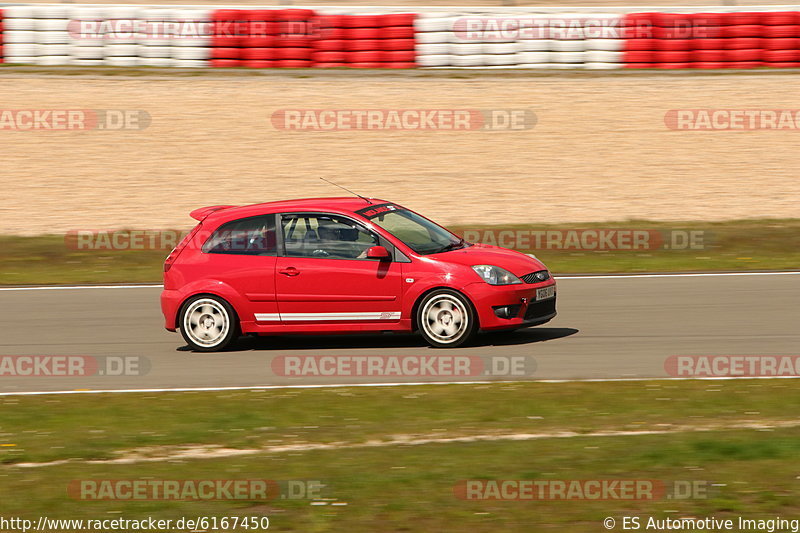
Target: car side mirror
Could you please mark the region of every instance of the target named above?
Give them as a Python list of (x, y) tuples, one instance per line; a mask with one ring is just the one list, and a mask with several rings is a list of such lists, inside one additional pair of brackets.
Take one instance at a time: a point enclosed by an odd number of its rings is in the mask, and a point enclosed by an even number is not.
[(385, 247), (381, 246), (371, 246), (367, 251), (367, 259), (375, 259), (386, 260), (390, 259), (390, 253)]

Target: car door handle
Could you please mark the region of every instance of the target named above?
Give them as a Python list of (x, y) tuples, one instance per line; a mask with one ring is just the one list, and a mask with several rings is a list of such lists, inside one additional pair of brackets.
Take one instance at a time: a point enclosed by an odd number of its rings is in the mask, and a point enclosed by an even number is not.
[(289, 276), (296, 276), (300, 274), (300, 271), (294, 267), (289, 267), (278, 271), (280, 272), (279, 273)]

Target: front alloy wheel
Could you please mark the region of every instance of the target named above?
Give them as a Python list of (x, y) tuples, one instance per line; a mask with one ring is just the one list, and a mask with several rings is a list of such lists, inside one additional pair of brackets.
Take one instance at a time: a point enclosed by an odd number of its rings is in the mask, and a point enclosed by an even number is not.
[(456, 347), (467, 343), (474, 335), (478, 328), (477, 317), (469, 301), (462, 295), (455, 291), (447, 289), (439, 289), (427, 295), (418, 307), (417, 316), (417, 323), (423, 336), (428, 343), (435, 347)]
[(228, 302), (220, 298), (200, 295), (189, 300), (183, 307), (180, 330), (184, 339), (192, 349), (197, 351), (210, 352), (222, 350), (229, 345), (238, 335), (238, 321), (234, 311)]

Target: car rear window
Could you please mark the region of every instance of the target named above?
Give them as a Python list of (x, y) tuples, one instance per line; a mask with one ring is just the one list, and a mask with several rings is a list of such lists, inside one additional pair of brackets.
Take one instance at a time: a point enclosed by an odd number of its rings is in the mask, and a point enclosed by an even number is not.
[(275, 215), (265, 215), (263, 216), (250, 217), (229, 222), (219, 227), (203, 245), (202, 250), (205, 253), (234, 254), (247, 255), (277, 255), (277, 246), (275, 222)]

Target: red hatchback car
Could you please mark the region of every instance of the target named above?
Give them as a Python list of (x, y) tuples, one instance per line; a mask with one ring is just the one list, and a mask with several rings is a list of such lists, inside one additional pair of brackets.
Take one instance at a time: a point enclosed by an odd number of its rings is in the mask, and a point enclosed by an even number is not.
[(436, 347), (456, 347), (466, 343), (480, 330), (509, 330), (542, 324), (556, 316), (555, 282), (546, 267), (533, 256), (498, 247), (469, 243), (419, 214), (384, 200), (346, 197), (280, 201), (247, 206), (213, 206), (192, 211), (191, 216), (200, 222), (166, 258), (161, 303), (167, 331), (179, 330), (190, 347), (199, 351), (221, 351), (242, 334), (332, 333), (382, 331), (406, 332), (419, 331), (428, 343)]

